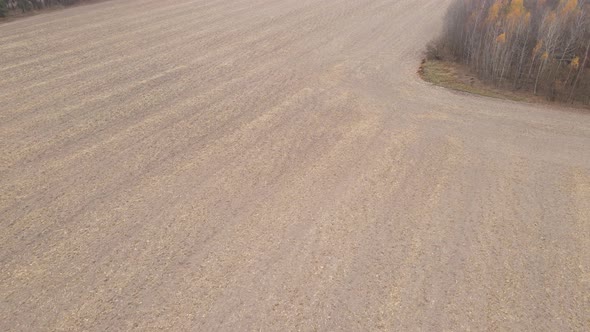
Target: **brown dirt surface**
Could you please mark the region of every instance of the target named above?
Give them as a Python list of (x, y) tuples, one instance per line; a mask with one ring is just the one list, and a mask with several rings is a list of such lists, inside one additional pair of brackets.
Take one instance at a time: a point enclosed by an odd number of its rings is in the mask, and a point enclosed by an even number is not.
[(0, 265), (0, 331), (243, 330), (458, 330), (581, 331), (590, 329), (590, 116), (585, 112), (551, 106), (527, 104), (458, 93), (423, 82), (416, 73), (425, 44), (439, 32), (448, 0), (213, 0), (145, 1), (131, 0), (106, 2), (29, 17), (0, 26)]

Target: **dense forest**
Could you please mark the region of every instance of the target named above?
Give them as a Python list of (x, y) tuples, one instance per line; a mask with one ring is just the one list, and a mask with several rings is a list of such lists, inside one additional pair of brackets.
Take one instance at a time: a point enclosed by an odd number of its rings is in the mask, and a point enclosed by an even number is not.
[(443, 36), (429, 47), (429, 57), (460, 62), (469, 66), (482, 80), (511, 89), (524, 89), (546, 96), (549, 100), (574, 101), (590, 104), (590, 96), (590, 4), (584, 0), (454, 0), (447, 13)]
[(41, 9), (47, 7), (58, 5), (71, 5), (81, 1), (78, 0), (0, 0), (0, 17), (4, 17), (10, 13), (10, 11), (24, 13), (28, 11)]

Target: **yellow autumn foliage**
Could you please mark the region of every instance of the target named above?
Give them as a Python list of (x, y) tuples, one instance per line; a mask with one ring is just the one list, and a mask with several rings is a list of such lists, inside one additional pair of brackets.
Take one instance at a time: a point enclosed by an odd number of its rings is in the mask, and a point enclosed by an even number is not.
[(530, 23), (531, 19), (531, 13), (529, 12), (527, 12), (525, 16), (525, 20), (524, 18), (526, 24), (528, 25)]
[(570, 66), (574, 69), (578, 69), (579, 67), (579, 60), (580, 60), (578, 56), (575, 56), (572, 60), (570, 64)]
[(533, 55), (536, 55), (542, 47), (543, 45), (543, 40), (539, 40), (533, 50)]
[(573, 12), (577, 7), (578, 5), (578, 0), (561, 0), (562, 10), (561, 9), (561, 14), (562, 16), (566, 16)]
[(497, 0), (490, 8), (488, 14), (487, 20), (490, 22), (493, 22), (497, 20), (499, 16), (500, 10), (502, 6), (502, 2), (501, 0)]
[(512, 0), (510, 4), (507, 16), (508, 20), (513, 21), (515, 21), (526, 15), (526, 10), (523, 3), (523, 0)]
[[(452, 3), (447, 13), (445, 34), (439, 41), (445, 50), (456, 57), (458, 62), (469, 63), (482, 79), (492, 82), (511, 82), (513, 87), (529, 87), (535, 93), (545, 93), (553, 98), (558, 94), (567, 96), (568, 100), (585, 100), (590, 106), (590, 101), (587, 97), (590, 82), (585, 55), (589, 52), (586, 24), (590, 19), (590, 0), (448, 0)], [(556, 92), (553, 82), (559, 81), (567, 76), (568, 87), (561, 87), (569, 91)]]

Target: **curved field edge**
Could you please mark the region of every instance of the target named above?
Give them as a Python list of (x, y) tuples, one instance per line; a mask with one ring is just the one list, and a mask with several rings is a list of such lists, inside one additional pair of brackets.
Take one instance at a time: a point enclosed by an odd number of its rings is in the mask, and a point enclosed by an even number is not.
[(552, 102), (541, 96), (537, 96), (531, 93), (520, 91), (515, 91), (499, 88), (483, 82), (470, 72), (466, 66), (453, 62), (442, 60), (432, 60), (424, 59), (421, 64), (418, 70), (418, 74), (424, 81), (453, 90), (488, 97), (530, 103), (539, 103), (585, 109), (590, 109), (590, 105), (586, 105), (578, 103), (573, 104), (557, 102)]
[(62, 10), (75, 7), (81, 6), (90, 5), (102, 2), (111, 1), (109, 0), (79, 0), (75, 2), (70, 4), (53, 4), (47, 5), (41, 8), (32, 8), (27, 10), (23, 12), (22, 10), (17, 8), (13, 9), (8, 9), (4, 16), (0, 16), (0, 25), (1, 25), (19, 20), (30, 17)]

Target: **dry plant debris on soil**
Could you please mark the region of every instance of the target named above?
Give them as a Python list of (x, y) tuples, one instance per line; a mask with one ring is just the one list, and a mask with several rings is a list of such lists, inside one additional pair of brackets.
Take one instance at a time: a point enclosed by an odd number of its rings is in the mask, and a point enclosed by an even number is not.
[(512, 330), (589, 331), (590, 283), (590, 120), (587, 114), (553, 105), (529, 104), (457, 93), (423, 82), (416, 73), (426, 43), (440, 31), (447, 0), (190, 0), (168, 1), (125, 0), (104, 2), (30, 17), (0, 25), (0, 331), (213, 330)]

